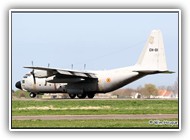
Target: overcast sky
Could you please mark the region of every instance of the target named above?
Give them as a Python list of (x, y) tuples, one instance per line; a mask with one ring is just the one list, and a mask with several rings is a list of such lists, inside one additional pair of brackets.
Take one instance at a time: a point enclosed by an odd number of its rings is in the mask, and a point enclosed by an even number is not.
[(71, 64), (73, 64), (75, 69), (80, 70), (84, 70), (84, 64), (86, 64), (86, 70), (103, 70), (129, 66), (136, 63), (148, 36), (153, 29), (160, 29), (162, 32), (164, 40), (166, 57), (167, 59), (168, 69), (176, 72), (173, 74), (162, 74), (147, 76), (126, 86), (127, 87), (132, 88), (149, 83), (159, 86), (165, 86), (172, 85), (176, 80), (178, 76), (178, 13), (148, 13), (137, 12), (133, 13), (13, 13), (12, 16), (12, 88), (15, 89), (15, 83), (20, 80), (21, 80), (24, 74), (31, 70), (23, 68), (23, 66), (31, 66), (32, 60), (34, 66), (47, 66), (49, 62), (51, 67), (65, 68), (67, 69), (71, 68)]

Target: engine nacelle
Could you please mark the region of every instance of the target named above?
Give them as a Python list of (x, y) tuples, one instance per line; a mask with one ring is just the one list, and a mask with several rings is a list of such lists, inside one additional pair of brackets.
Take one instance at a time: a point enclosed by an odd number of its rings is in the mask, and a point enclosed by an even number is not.
[(50, 73), (49, 73), (45, 70), (34, 70), (34, 73), (35, 77), (40, 78), (45, 78), (51, 75)]

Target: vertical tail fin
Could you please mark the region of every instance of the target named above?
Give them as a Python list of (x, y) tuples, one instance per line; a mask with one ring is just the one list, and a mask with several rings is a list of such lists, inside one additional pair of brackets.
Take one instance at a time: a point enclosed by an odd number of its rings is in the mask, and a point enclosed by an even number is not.
[(153, 30), (148, 38), (146, 43), (140, 56), (136, 64), (137, 65), (139, 66), (141, 70), (145, 70), (162, 71), (167, 71), (167, 67), (165, 53), (163, 40), (161, 31), (159, 30)]

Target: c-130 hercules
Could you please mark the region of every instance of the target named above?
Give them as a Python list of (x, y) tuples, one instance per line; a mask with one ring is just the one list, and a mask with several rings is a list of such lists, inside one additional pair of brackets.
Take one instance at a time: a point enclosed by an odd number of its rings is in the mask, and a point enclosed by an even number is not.
[(148, 38), (146, 43), (140, 56), (136, 64), (132, 66), (115, 69), (110, 70), (98, 71), (80, 71), (64, 69), (44, 67), (37, 67), (33, 66), (25, 67), (23, 68), (27, 68), (34, 69), (30, 73), (25, 75), (22, 80), (17, 82), (16, 85), (17, 88), (30, 92), (30, 97), (33, 98), (38, 94), (51, 93), (68, 93), (71, 99), (77, 97), (81, 99), (88, 97), (89, 98), (93, 98), (96, 93), (106, 93), (115, 90), (124, 86), (134, 81), (143, 77), (151, 74), (166, 73), (173, 73), (168, 70), (165, 55), (163, 39), (162, 34), (160, 30), (153, 30)]

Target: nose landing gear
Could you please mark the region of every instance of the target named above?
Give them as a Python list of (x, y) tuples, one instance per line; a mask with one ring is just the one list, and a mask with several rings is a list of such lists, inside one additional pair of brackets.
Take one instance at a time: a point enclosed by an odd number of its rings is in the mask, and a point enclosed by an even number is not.
[(31, 92), (29, 96), (32, 98), (35, 98), (36, 97), (36, 93)]

